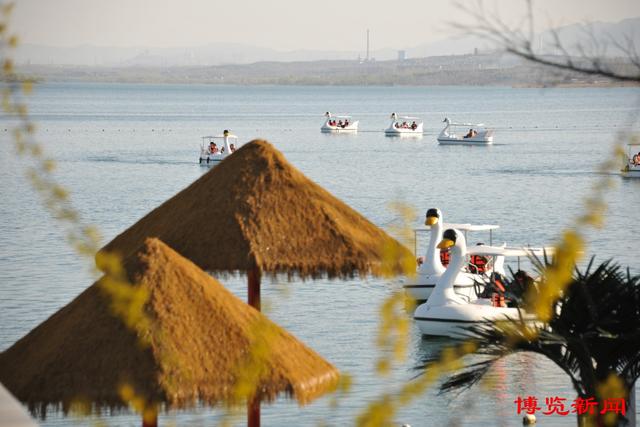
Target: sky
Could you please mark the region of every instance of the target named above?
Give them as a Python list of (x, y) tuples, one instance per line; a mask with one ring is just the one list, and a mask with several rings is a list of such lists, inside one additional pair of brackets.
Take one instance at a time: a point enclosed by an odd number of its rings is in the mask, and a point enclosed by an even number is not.
[[(23, 43), (68, 47), (82, 45), (125, 47), (181, 47), (233, 42), (282, 50), (362, 50), (367, 27), (371, 30), (372, 49), (391, 48), (403, 49), (439, 40), (459, 32), (451, 23), (469, 23), (469, 17), (459, 6), (477, 7), (478, 0), (405, 0), (398, 2), (363, 0), (326, 0), (322, 1), (298, 0), (102, 0), (17, 0), (13, 18), (13, 28)], [(544, 30), (550, 27), (588, 21), (614, 22), (640, 15), (640, 0), (534, 0), (536, 30)], [(496, 11), (505, 22), (516, 26), (526, 14), (525, 0), (485, 0), (483, 4), (486, 11)]]

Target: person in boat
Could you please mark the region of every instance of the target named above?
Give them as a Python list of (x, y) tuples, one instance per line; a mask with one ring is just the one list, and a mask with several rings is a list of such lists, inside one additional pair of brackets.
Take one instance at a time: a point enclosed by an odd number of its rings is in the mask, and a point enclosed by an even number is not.
[(406, 129), (407, 127), (408, 129), (408, 125), (406, 121), (405, 120), (402, 124), (402, 128)]
[(343, 124), (342, 120), (340, 119), (338, 122), (338, 127), (344, 127)]
[(210, 144), (209, 150), (211, 154), (217, 154), (219, 151), (217, 146), (213, 140)]
[(232, 142), (230, 145), (230, 152), (232, 153), (236, 151), (235, 145)]
[[(471, 255), (470, 258), (469, 270), (473, 273), (480, 274), (484, 274), (488, 267), (488, 258), (484, 256), (480, 255)], [(476, 246), (481, 246), (484, 244), (480, 242)]]
[(395, 128), (398, 129), (400, 128), (400, 126), (398, 122), (397, 121), (394, 125)]
[(474, 136), (474, 132), (476, 132), (472, 129), (469, 129), (469, 132), (463, 137), (466, 138), (472, 138)]
[(450, 252), (448, 248), (444, 248), (440, 250), (440, 254), (439, 255), (441, 263), (444, 267), (447, 267), (450, 261)]
[(343, 128), (345, 128), (349, 126), (349, 122), (348, 119), (345, 119), (345, 121), (343, 125)]
[(633, 165), (637, 166), (640, 165), (640, 152), (634, 156), (632, 161)]
[(417, 126), (416, 122), (414, 120), (411, 125), (411, 129), (414, 130), (416, 130)]

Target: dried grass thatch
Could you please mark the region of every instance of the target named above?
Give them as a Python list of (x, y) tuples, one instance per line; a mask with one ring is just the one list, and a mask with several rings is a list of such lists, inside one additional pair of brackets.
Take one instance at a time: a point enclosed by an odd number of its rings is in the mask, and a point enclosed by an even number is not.
[[(238, 380), (251, 348), (268, 347), (269, 353), (257, 396), (262, 400), (271, 400), (284, 391), (303, 404), (337, 385), (338, 372), (334, 367), (287, 332), (271, 322), (266, 317), (237, 298), (210, 276), (157, 239), (148, 239), (140, 251), (124, 264), (130, 280), (146, 290), (148, 295), (144, 310), (152, 326), (146, 330), (134, 332), (112, 313), (109, 298), (98, 281), (7, 350), (0, 354), (0, 380), (20, 401), (28, 402), (34, 412), (42, 412), (48, 405), (61, 406), (66, 410), (73, 401), (90, 402), (97, 407), (119, 407), (123, 405), (118, 393), (119, 387), (126, 382), (141, 396), (152, 402), (164, 402), (169, 407), (187, 407), (199, 402), (211, 405), (241, 403), (233, 392)], [(266, 335), (256, 334), (261, 326), (269, 329), (268, 342), (260, 342)], [(147, 346), (140, 346), (141, 336), (150, 341)]]
[(379, 274), (383, 271), (403, 273), (402, 262), (414, 262), (411, 252), (361, 215), (306, 177), (288, 162), (282, 154), (266, 141), (256, 140), (247, 144), (188, 187), (151, 212), (104, 247), (104, 251), (120, 253), (125, 256), (138, 248), (147, 237), (157, 237), (204, 269), (210, 271), (249, 271), (256, 267), (267, 273), (295, 273), (301, 277), (316, 277), (324, 275), (346, 277), (355, 275)]

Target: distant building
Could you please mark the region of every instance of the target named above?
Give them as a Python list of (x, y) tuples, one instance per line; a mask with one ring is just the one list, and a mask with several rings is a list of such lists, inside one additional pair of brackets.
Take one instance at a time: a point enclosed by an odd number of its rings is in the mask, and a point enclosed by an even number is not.
[(398, 61), (401, 62), (405, 61), (406, 59), (406, 51), (404, 50), (399, 50), (398, 53)]

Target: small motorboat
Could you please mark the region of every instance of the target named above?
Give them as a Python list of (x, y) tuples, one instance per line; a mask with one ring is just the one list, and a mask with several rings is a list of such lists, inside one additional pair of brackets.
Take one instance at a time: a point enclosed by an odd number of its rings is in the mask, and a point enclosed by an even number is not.
[(357, 132), (358, 128), (359, 121), (353, 121), (351, 116), (343, 115), (334, 115), (330, 112), (326, 112), (325, 115), (326, 119), (324, 123), (321, 128), (321, 132), (326, 133), (338, 133), (353, 132)]
[[(419, 302), (426, 301), (436, 285), (437, 281), (445, 271), (445, 267), (442, 262), (442, 258), (449, 253), (438, 250), (436, 246), (442, 239), (442, 232), (448, 228), (455, 228), (464, 232), (466, 237), (468, 232), (489, 231), (489, 245), (493, 245), (493, 230), (498, 229), (499, 225), (481, 225), (444, 223), (442, 212), (436, 208), (427, 210), (425, 224), (428, 228), (414, 229), (414, 241), (417, 242), (418, 233), (431, 232), (425, 256), (420, 257), (416, 277), (403, 286), (409, 296)], [(469, 301), (477, 300), (476, 287), (497, 267), (499, 273), (504, 274), (501, 269), (504, 259), (496, 258), (494, 262), (482, 264), (482, 257), (474, 257), (470, 262), (464, 265), (454, 284), (454, 292)], [(413, 249), (417, 252), (417, 247)]]
[(624, 166), (621, 171), (621, 175), (626, 178), (640, 178), (640, 144), (628, 144), (626, 154), (626, 161)]
[[(485, 128), (484, 124), (458, 123), (451, 122), (449, 118), (445, 118), (443, 121), (446, 125), (437, 138), (439, 144), (446, 145), (488, 145), (493, 144), (494, 134), (493, 130)], [(460, 133), (456, 133), (456, 128), (460, 129)], [(466, 132), (460, 128), (470, 129)]]
[(214, 166), (232, 154), (238, 147), (237, 136), (231, 134), (228, 130), (224, 130), (223, 135), (217, 136), (203, 136), (200, 149), (199, 164), (202, 166)]
[(391, 122), (389, 126), (385, 131), (385, 136), (422, 136), (423, 132), (423, 122), (419, 117), (405, 116), (398, 116), (395, 112), (391, 114)]
[(447, 229), (443, 234), (443, 239), (436, 247), (441, 248), (450, 248), (451, 256), (449, 265), (444, 273), (438, 280), (434, 289), (426, 303), (417, 307), (414, 314), (414, 318), (422, 334), (432, 336), (444, 336), (454, 338), (464, 338), (473, 334), (467, 328), (476, 325), (491, 324), (501, 321), (521, 319), (532, 326), (537, 326), (538, 322), (534, 316), (517, 307), (507, 307), (500, 298), (479, 298), (475, 301), (469, 302), (454, 291), (454, 285), (465, 263), (467, 255), (497, 256), (519, 256), (523, 254), (536, 254), (543, 253), (549, 249), (517, 248), (509, 248), (485, 246), (474, 246), (467, 249), (465, 237), (460, 231), (453, 229)]

